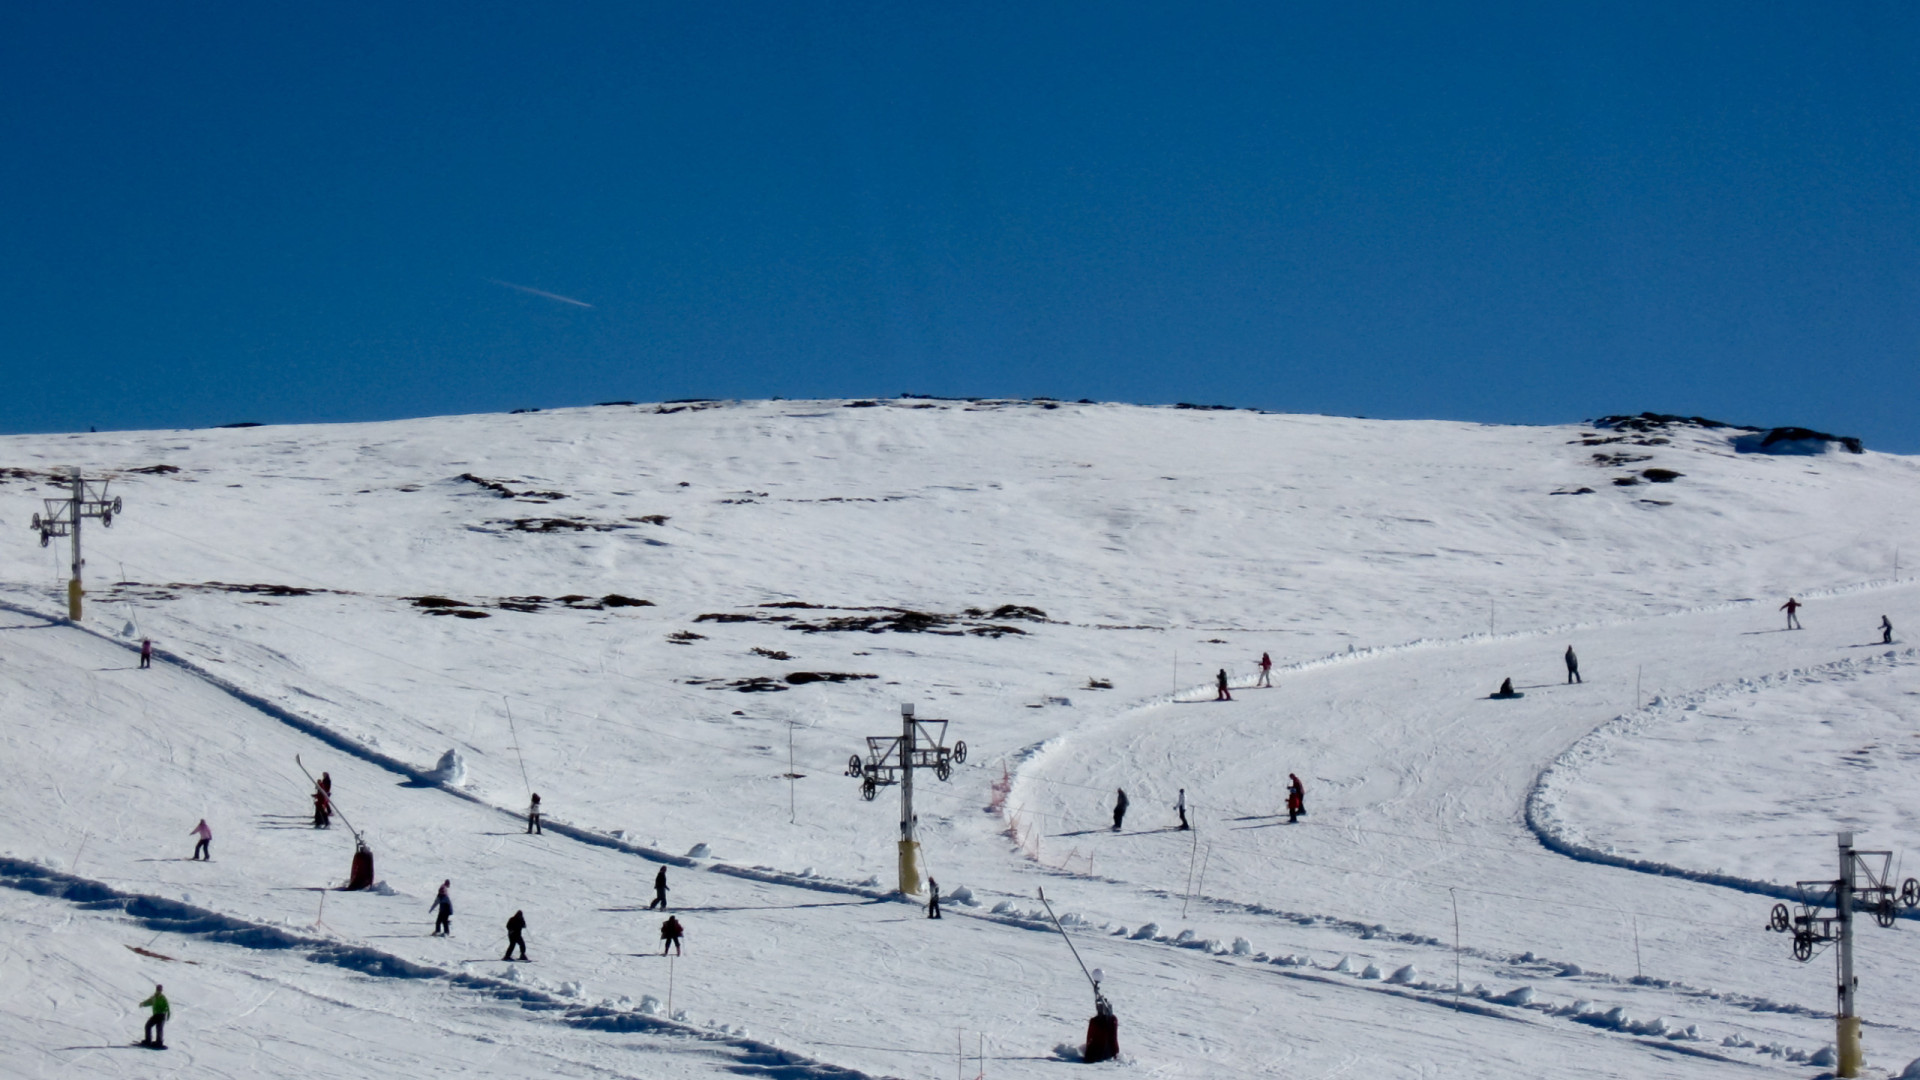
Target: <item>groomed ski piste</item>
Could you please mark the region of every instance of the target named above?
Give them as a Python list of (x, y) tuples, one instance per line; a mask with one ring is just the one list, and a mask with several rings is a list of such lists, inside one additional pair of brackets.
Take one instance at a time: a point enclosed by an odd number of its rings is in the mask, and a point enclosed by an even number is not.
[[(1798, 963), (1764, 921), (1796, 880), (1833, 877), (1837, 831), (1920, 872), (1913, 793), (1920, 766), (1920, 590), (1899, 560), (1920, 557), (1920, 463), (1905, 457), (1682, 421), (1523, 428), (1059, 402), (909, 399), (632, 405), (365, 424), (0, 438), (0, 770), (0, 1026), (8, 1075), (770, 1077), (1042, 1077), (1102, 1069), (1156, 1077), (1719, 1077), (1830, 1072), (1833, 957)], [(949, 782), (918, 778), (919, 837), (948, 903), (940, 922), (894, 891), (897, 788), (865, 802), (846, 762), (898, 727), (902, 702), (970, 746)], [(1888, 930), (1861, 920), (1857, 964), (1869, 1072), (1896, 1076), (1920, 1055), (1920, 924), (1909, 913)], [(65, 621), (66, 540), (41, 548), (28, 523), (68, 466), (111, 481), (124, 506), (108, 529), (86, 522), (87, 616)], [(1120, 1060), (1078, 1063), (1093, 995), (1036, 897), (1042, 887), (1120, 1017)], [(342, 893), (355, 842), (343, 820), (317, 831), (297, 759), (332, 776), (336, 807), (376, 853), (376, 887)], [(665, 864), (685, 955), (662, 958), (650, 883)], [(134, 1047), (154, 984), (174, 1002), (164, 1055)], [(524, 910), (531, 963), (503, 962), (506, 918)], [(453, 935), (434, 938), (427, 904), (451, 880)], [(1287, 774), (1305, 781), (1307, 816), (1286, 824)], [(214, 830), (211, 862), (188, 861), (200, 818)], [(547, 832), (525, 834), (529, 791), (543, 795)], [(1274, 660), (1272, 688), (1252, 686), (1262, 651)], [(1110, 814), (1119, 787), (1132, 806), (1118, 833)], [(1195, 829), (1175, 829), (1182, 787)], [(1805, 629), (1782, 630), (1789, 595)], [(1506, 677), (1525, 697), (1488, 699)]]

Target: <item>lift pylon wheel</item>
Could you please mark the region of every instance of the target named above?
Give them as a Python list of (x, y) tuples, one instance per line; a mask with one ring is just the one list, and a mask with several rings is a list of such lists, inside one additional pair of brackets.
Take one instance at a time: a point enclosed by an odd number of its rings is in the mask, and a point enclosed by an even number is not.
[(964, 764), (967, 756), (967, 747), (965, 741), (956, 741), (952, 751), (952, 759), (955, 764)]
[(1903, 882), (1901, 889), (1901, 900), (1909, 909), (1920, 905), (1920, 880), (1909, 878)]
[(1784, 932), (1789, 928), (1790, 920), (1788, 909), (1785, 904), (1775, 904), (1772, 909), (1768, 928), (1775, 932)]
[(944, 782), (950, 779), (952, 771), (950, 765), (944, 760), (937, 763), (934, 770), (937, 779)]
[(876, 798), (877, 792), (877, 786), (874, 780), (870, 776), (863, 781), (861, 788), (861, 795), (864, 800), (868, 801), (872, 801)]
[(1874, 907), (1873, 911), (1875, 920), (1882, 928), (1890, 928), (1894, 925), (1897, 915), (1895, 903), (1891, 896), (1885, 896)]
[(862, 760), (858, 755), (851, 755), (849, 759), (849, 765), (847, 775), (852, 776), (860, 776), (864, 771)]
[(1805, 931), (1800, 931), (1795, 934), (1792, 947), (1792, 953), (1795, 959), (1802, 962), (1810, 961), (1812, 955), (1814, 942), (1811, 934)]

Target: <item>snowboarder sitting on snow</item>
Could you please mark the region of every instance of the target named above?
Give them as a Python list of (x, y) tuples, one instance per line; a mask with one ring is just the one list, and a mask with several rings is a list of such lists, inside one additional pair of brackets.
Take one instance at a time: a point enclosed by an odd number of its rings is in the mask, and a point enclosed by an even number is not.
[(163, 986), (156, 984), (155, 991), (149, 998), (142, 1001), (139, 1005), (151, 1008), (151, 1014), (146, 1022), (141, 1046), (165, 1050), (164, 1035), (164, 1027), (170, 1016), (170, 1005), (163, 992)]
[(667, 909), (667, 895), (668, 887), (666, 877), (666, 868), (664, 864), (659, 867), (654, 882), (655, 895), (653, 900), (648, 906), (648, 911), (657, 908), (663, 910)]
[(434, 900), (429, 907), (437, 912), (433, 936), (450, 936), (450, 920), (453, 909), (449, 895), (450, 879), (443, 881)]
[(1113, 812), (1113, 818), (1112, 831), (1118, 832), (1122, 827), (1123, 820), (1128, 808), (1129, 801), (1124, 789), (1117, 789), (1117, 797)]
[(1175, 808), (1179, 817), (1178, 831), (1186, 831), (1190, 828), (1186, 814), (1186, 805), (1184, 795), (1184, 787), (1179, 792)]
[(517, 910), (506, 924), (508, 939), (507, 950), (502, 960), (508, 961), (512, 960), (515, 947), (519, 948), (520, 960), (527, 961), (526, 948), (523, 936), (526, 921), (522, 912)]
[(1224, 668), (1218, 671), (1216, 679), (1217, 692), (1216, 701), (1231, 701), (1232, 699), (1228, 685), (1228, 678)]
[(1880, 628), (1883, 633), (1883, 637), (1882, 644), (1893, 644), (1892, 638), (1893, 628), (1887, 616), (1883, 615)]
[(1514, 698), (1520, 696), (1514, 689), (1512, 685), (1511, 678), (1504, 679), (1499, 690), (1491, 696), (1494, 698)]
[(1784, 610), (1787, 614), (1787, 629), (1801, 629), (1796, 612), (1802, 605), (1794, 598), (1790, 597), (1788, 601), (1781, 606), (1780, 610)]
[(1568, 673), (1568, 683), (1584, 682), (1579, 673), (1578, 659), (1572, 646), (1568, 645), (1565, 655), (1565, 662)]
[(940, 891), (936, 880), (929, 876), (928, 880), (930, 889), (930, 899), (928, 907), (928, 919), (941, 919), (940, 904)]
[(1287, 794), (1287, 808), (1289, 824), (1295, 823), (1298, 817), (1304, 814), (1304, 787), (1297, 774), (1289, 773), (1290, 781)]
[(662, 955), (666, 956), (670, 947), (676, 955), (681, 955), (681, 940), (684, 933), (684, 929), (675, 916), (670, 916), (662, 924), (660, 934), (663, 941)]
[(205, 820), (201, 819), (195, 829), (190, 830), (190, 834), (200, 837), (196, 845), (191, 861), (210, 860), (210, 851), (211, 831)]
[(544, 835), (541, 826), (541, 801), (538, 793), (532, 793), (530, 805), (527, 816), (527, 833)]

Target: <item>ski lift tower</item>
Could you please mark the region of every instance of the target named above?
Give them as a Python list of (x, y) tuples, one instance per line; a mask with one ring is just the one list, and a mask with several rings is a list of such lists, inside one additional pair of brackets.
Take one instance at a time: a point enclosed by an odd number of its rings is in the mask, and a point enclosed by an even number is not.
[(108, 499), (109, 478), (91, 482), (84, 480), (80, 468), (73, 468), (70, 495), (63, 499), (45, 499), (46, 515), (34, 514), (30, 526), (40, 533), (41, 547), (47, 547), (53, 538), (71, 536), (72, 571), (68, 586), (69, 617), (74, 623), (82, 620), (83, 572), (84, 561), (81, 544), (81, 523), (84, 518), (97, 518), (104, 527), (110, 527), (113, 517), (122, 510), (118, 496)]
[(917, 819), (912, 806), (914, 769), (932, 769), (939, 781), (949, 780), (953, 765), (965, 762), (967, 751), (964, 741), (957, 741), (950, 749), (945, 743), (947, 719), (915, 720), (915, 707), (910, 703), (901, 704), (902, 732), (899, 736), (867, 736), (868, 754), (864, 760), (857, 754), (850, 757), (848, 775), (861, 778), (861, 797), (872, 802), (881, 786), (899, 783), (902, 793), (898, 872), (899, 889), (905, 895), (917, 895), (922, 891), (919, 867), (919, 846), (916, 833)]

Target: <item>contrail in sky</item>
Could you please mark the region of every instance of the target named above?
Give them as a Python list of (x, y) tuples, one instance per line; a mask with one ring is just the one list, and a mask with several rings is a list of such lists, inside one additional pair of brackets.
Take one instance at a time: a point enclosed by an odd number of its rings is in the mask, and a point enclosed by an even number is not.
[(594, 305), (572, 298), (543, 290), (496, 279), (488, 279), (491, 283), (533, 295), (584, 308), (593, 309)]

